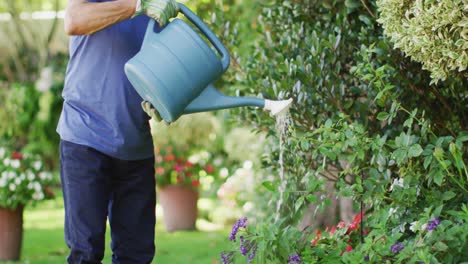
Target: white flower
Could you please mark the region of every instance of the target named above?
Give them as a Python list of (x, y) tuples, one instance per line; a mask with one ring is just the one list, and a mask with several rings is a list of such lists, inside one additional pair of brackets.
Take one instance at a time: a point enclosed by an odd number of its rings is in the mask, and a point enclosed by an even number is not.
[(252, 168), (253, 166), (253, 162), (249, 160), (245, 161), (243, 164), (243, 168), (247, 169), (248, 170)]
[(12, 161), (8, 158), (4, 159), (4, 162), (3, 162), (5, 166), (9, 166), (10, 165), (10, 161)]
[(8, 172), (7, 171), (3, 171), (1, 174), (1, 178), (6, 180), (8, 176)]
[(9, 179), (13, 179), (17, 177), (17, 175), (15, 171), (9, 171), (8, 173), (8, 177)]
[(46, 67), (44, 68), (43, 68), (40, 74), (40, 77), (36, 84), (36, 87), (38, 91), (45, 92), (49, 90), (52, 85), (53, 79), (53, 71), (51, 67)]
[(14, 159), (16, 160), (12, 160), (11, 162), (11, 166), (14, 168), (19, 168), (21, 164), (20, 165), (20, 160)]
[(37, 182), (32, 183), (35, 185), (33, 186), (35, 191), (38, 192), (40, 192), (42, 189), (41, 185)]
[(0, 148), (0, 158), (1, 160), (4, 156), (6, 152), (5, 148), (1, 147)]
[(27, 171), (28, 179), (29, 181), (33, 181), (35, 178), (35, 174), (30, 171)]
[(397, 210), (396, 208), (390, 208), (389, 212), (389, 216), (393, 215)]
[(20, 178), (16, 178), (14, 182), (15, 182), (16, 185), (20, 185), (22, 181)]
[(42, 200), (44, 198), (44, 194), (41, 192), (35, 192), (32, 196), (33, 199), (36, 200)]
[(415, 221), (411, 223), (409, 229), (413, 232), (415, 233), (417, 231), (416, 227), (419, 223), (419, 221)]
[(33, 167), (38, 171), (40, 170), (42, 166), (42, 162), (41, 161), (37, 161), (33, 163)]
[(10, 186), (9, 187), (10, 191), (15, 191), (16, 189), (16, 185), (12, 183), (8, 185)]
[(6, 179), (2, 177), (1, 179), (0, 177), (0, 188), (5, 187), (7, 183)]
[(223, 179), (224, 178), (228, 177), (229, 173), (228, 169), (224, 167), (224, 169), (223, 167), (220, 171), (220, 175)]
[(28, 189), (31, 190), (34, 188), (34, 184), (30, 182), (27, 186)]
[(50, 173), (46, 172), (40, 172), (39, 174), (39, 178), (44, 181), (44, 180), (48, 180), (52, 179), (52, 175)]
[(404, 179), (400, 178), (398, 179), (394, 179), (394, 180), (390, 188), (390, 191), (393, 191), (394, 187), (395, 186), (399, 186), (403, 188), (404, 186)]

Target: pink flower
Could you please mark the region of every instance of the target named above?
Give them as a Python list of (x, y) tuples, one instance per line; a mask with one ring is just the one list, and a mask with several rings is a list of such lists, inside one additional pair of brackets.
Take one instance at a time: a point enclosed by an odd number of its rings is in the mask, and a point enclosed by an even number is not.
[(178, 165), (174, 165), (174, 167), (173, 167), (175, 171), (179, 173), (182, 172), (183, 168), (182, 166)]
[(344, 221), (340, 221), (337, 226), (338, 229), (343, 228), (346, 226), (345, 222)]

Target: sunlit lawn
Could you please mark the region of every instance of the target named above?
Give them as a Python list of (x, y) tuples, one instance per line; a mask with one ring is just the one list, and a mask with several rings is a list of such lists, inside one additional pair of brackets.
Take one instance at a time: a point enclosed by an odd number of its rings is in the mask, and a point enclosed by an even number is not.
[[(61, 263), (66, 263), (66, 257), (68, 253), (68, 249), (64, 242), (63, 235), (63, 203), (60, 196), (59, 198), (41, 203), (33, 208), (27, 208), (24, 215), (24, 230), (22, 257), (21, 261), (16, 263), (49, 264)], [(156, 235), (156, 242), (157, 252), (153, 263), (164, 264), (183, 264), (187, 263), (194, 264), (220, 263), (219, 254), (221, 250), (228, 249), (229, 243), (228, 238), (229, 230), (226, 229), (206, 231), (189, 231), (169, 233), (165, 231), (158, 214), (158, 221)], [(107, 244), (105, 256), (103, 263), (111, 263), (111, 257), (109, 232), (107, 232)], [(198, 221), (196, 226), (200, 229), (209, 229), (210, 225), (202, 221)]]

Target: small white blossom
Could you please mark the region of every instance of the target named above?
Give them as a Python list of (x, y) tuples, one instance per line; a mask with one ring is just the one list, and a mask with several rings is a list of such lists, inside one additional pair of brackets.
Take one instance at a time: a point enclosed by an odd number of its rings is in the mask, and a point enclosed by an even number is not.
[(224, 167), (224, 169), (223, 167), (220, 171), (220, 175), (223, 179), (224, 178), (228, 177), (229, 173), (228, 169)]
[(32, 196), (33, 199), (36, 200), (42, 200), (44, 198), (44, 194), (41, 192), (35, 192)]
[(35, 174), (30, 171), (27, 171), (27, 176), (29, 181), (33, 181), (35, 178)]
[(31, 190), (34, 188), (34, 184), (30, 182), (27, 186), (28, 189)]
[(26, 178), (26, 177), (25, 173), (21, 173), (19, 179), (20, 177), (21, 181), (25, 180)]
[(16, 185), (20, 185), (22, 181), (20, 178), (15, 178), (15, 181), (14, 182)]
[(7, 183), (6, 179), (2, 177), (1, 179), (0, 177), (0, 188), (5, 187)]
[(396, 208), (390, 208), (389, 212), (389, 216), (393, 215), (397, 210)]
[(390, 191), (393, 191), (394, 190), (394, 186), (399, 186), (403, 188), (404, 186), (404, 179), (400, 178), (398, 179), (394, 179), (394, 180), (390, 188)]
[(5, 158), (3, 162), (5, 166), (9, 166), (11, 161), (9, 158), (6, 158), (6, 160)]
[(40, 76), (36, 84), (36, 87), (38, 91), (44, 92), (49, 91), (53, 83), (53, 69), (50, 67), (46, 67), (42, 69), (40, 73)]
[(33, 186), (35, 191), (38, 192), (42, 191), (42, 189), (41, 185), (37, 182), (32, 183), (35, 185)]
[(1, 160), (4, 156), (6, 152), (5, 148), (1, 147), (0, 148), (0, 158)]
[(1, 178), (6, 180), (8, 176), (8, 172), (7, 171), (3, 171), (1, 174)]
[(21, 160), (14, 159), (16, 160), (12, 160), (10, 164), (13, 168), (19, 168), (21, 164), (20, 161)]
[(248, 170), (252, 168), (253, 166), (253, 162), (249, 160), (245, 161), (243, 164), (243, 168)]
[(12, 183), (10, 184), (9, 185), (9, 190), (11, 191), (15, 191), (16, 189), (16, 185)]
[(416, 226), (419, 224), (419, 221), (415, 221), (411, 223), (409, 228), (412, 232), (416, 233), (414, 232), (417, 232)]
[(8, 174), (8, 179), (11, 179), (9, 180), (16, 178), (17, 176), (16, 172), (14, 171), (9, 171)]
[(40, 170), (42, 166), (42, 162), (41, 161), (37, 161), (33, 163), (33, 168), (34, 166), (35, 170), (39, 171)]

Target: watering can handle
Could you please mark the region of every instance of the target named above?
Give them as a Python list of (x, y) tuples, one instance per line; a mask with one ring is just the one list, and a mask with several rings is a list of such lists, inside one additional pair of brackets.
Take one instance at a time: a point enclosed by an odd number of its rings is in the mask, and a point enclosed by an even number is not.
[[(186, 16), (188, 20), (192, 22), (207, 38), (215, 48), (219, 52), (221, 56), (221, 61), (223, 72), (227, 70), (230, 64), (230, 56), (226, 48), (221, 42), (203, 21), (188, 8), (184, 5), (178, 2), (180, 11)], [(150, 19), (147, 30), (146, 35), (147, 36), (154, 31), (155, 21), (156, 20)]]
[(230, 56), (226, 48), (216, 36), (200, 18), (196, 15), (188, 8), (183, 4), (179, 3), (179, 7), (181, 12), (203, 33), (221, 55), (221, 61), (223, 69), (223, 72), (227, 70), (229, 66), (230, 62)]

